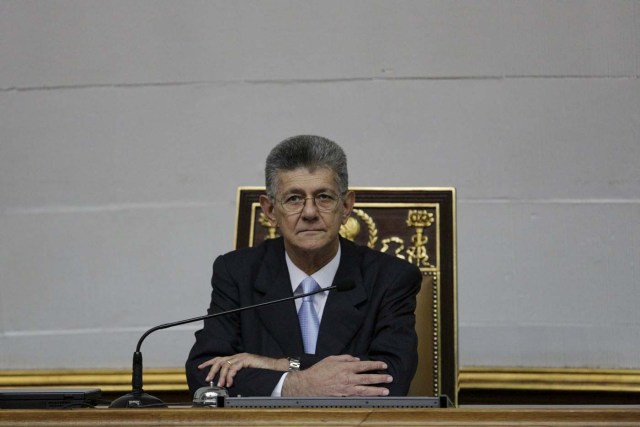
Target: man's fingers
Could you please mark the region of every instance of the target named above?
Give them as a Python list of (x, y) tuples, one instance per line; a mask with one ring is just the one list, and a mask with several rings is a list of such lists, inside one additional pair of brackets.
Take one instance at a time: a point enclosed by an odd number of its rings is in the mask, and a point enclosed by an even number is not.
[(226, 367), (228, 365), (221, 360), (218, 360), (212, 364), (209, 373), (205, 379), (207, 381), (212, 381), (215, 376), (218, 372), (220, 373), (219, 384), (217, 385), (222, 386), (224, 384), (220, 384), (220, 380), (222, 380), (224, 376)]
[(381, 384), (386, 383), (390, 383), (394, 380), (390, 375), (382, 374), (359, 374), (354, 382), (354, 383), (360, 385)]
[(351, 362), (355, 362), (360, 360), (359, 358), (352, 356), (348, 354), (344, 354), (340, 355), (332, 356), (327, 357), (336, 361)]
[[(226, 380), (224, 384), (228, 387), (231, 387), (233, 384), (233, 379), (238, 371), (242, 368), (245, 367), (239, 364), (234, 364), (229, 366), (226, 372), (225, 376)], [(223, 386), (225, 385), (220, 385)]]
[(205, 379), (206, 381), (210, 381), (214, 378), (217, 373), (219, 369), (219, 367), (217, 364), (213, 364), (215, 365), (212, 365)]
[(198, 369), (202, 369), (213, 364), (214, 364), (216, 359), (211, 359), (197, 366)]
[(227, 387), (231, 387), (233, 383), (233, 380), (235, 376), (239, 369), (235, 369), (231, 368), (227, 371), (226, 378), (226, 385)]
[[(218, 386), (221, 387), (228, 385), (228, 380), (230, 373), (232, 370), (234, 366), (232, 363), (225, 361), (225, 362), (221, 364)], [(231, 374), (235, 376), (235, 373)]]
[(385, 396), (389, 395), (389, 390), (385, 388), (381, 387), (361, 386), (354, 386), (354, 396)]
[(363, 372), (381, 370), (387, 370), (387, 364), (383, 362), (379, 361), (361, 361), (359, 362), (354, 362), (351, 366), (354, 372)]

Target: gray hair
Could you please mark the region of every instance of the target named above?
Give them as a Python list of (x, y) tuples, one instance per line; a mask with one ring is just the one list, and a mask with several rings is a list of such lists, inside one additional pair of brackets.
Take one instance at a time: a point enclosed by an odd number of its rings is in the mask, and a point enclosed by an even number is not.
[(341, 147), (333, 141), (323, 137), (311, 135), (299, 135), (287, 139), (281, 142), (273, 148), (266, 159), (265, 174), (267, 194), (274, 199), (277, 189), (278, 171), (291, 171), (301, 167), (312, 169), (321, 167), (328, 168), (335, 172), (337, 186), (341, 195), (347, 193), (348, 186), (347, 158)]

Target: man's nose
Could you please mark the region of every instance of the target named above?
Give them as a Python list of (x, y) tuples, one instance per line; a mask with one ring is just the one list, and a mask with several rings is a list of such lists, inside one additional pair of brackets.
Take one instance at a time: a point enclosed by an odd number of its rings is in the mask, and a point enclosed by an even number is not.
[(315, 198), (313, 197), (307, 197), (303, 206), (302, 215), (305, 217), (316, 217), (318, 213), (318, 211), (317, 207), (315, 203)]

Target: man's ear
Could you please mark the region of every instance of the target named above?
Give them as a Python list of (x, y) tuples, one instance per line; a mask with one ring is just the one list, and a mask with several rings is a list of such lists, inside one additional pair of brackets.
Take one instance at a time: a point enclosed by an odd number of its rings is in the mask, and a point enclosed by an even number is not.
[(277, 223), (276, 218), (274, 213), (275, 205), (270, 197), (266, 195), (260, 195), (259, 199), (262, 210), (265, 215), (270, 222), (271, 226), (277, 227)]
[(355, 191), (348, 191), (343, 198), (343, 213), (342, 222), (344, 225), (351, 214), (355, 203)]

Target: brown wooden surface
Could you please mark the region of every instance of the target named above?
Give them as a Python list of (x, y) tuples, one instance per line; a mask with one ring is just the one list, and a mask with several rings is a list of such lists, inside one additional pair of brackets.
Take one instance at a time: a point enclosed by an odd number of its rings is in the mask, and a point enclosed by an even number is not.
[(203, 408), (149, 409), (87, 409), (65, 410), (0, 410), (0, 427), (13, 426), (59, 426), (64, 425), (85, 426), (200, 426), (247, 426), (251, 425), (274, 426), (425, 426), (485, 426), (489, 425), (512, 426), (578, 426), (583, 425), (640, 426), (640, 407), (628, 408), (514, 408), (450, 409), (225, 409)]

